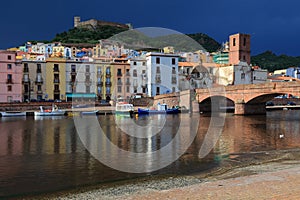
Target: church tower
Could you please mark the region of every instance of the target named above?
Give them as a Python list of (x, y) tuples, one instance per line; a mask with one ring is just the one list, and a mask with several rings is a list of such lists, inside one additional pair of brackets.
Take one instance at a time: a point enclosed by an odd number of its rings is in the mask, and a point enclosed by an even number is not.
[(247, 63), (249, 66), (251, 61), (250, 52), (250, 36), (249, 34), (245, 34), (240, 33), (232, 35), (229, 38), (229, 64), (234, 65), (239, 64), (240, 60), (241, 61), (247, 62)]

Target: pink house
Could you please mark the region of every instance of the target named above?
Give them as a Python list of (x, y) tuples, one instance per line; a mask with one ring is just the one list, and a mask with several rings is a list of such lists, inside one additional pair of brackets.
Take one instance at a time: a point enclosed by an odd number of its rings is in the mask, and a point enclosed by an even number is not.
[(16, 53), (17, 52), (11, 51), (0, 50), (0, 102), (7, 102), (22, 101), (22, 67), (21, 62), (16, 61)]

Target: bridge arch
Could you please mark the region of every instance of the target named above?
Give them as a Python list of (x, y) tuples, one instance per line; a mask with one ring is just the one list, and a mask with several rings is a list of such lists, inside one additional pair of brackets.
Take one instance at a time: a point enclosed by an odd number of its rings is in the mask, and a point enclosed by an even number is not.
[[(217, 95), (213, 95), (215, 96), (210, 96), (204, 99), (200, 102), (199, 103), (199, 111), (202, 112), (211, 112), (212, 110), (215, 111), (224, 111), (228, 109), (229, 108), (233, 109), (234, 105), (234, 100), (231, 99), (225, 96)], [(216, 107), (212, 107), (212, 105), (219, 105)]]

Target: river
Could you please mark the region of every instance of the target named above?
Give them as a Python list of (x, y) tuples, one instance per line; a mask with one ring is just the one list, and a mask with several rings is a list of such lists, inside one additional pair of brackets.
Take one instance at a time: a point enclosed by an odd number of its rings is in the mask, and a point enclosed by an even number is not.
[[(269, 111), (267, 115), (249, 116), (236, 116), (230, 113), (220, 115), (220, 119), (224, 119), (224, 124), (217, 127), (221, 130), (220, 134), (216, 134), (216, 127), (212, 128), (213, 135), (209, 132), (212, 120), (210, 115), (196, 115), (196, 121), (191, 122), (189, 114), (169, 115), (137, 116), (132, 117), (111, 115), (87, 116), (74, 118), (65, 116), (59, 117), (36, 117), (30, 116), (18, 118), (0, 118), (0, 198), (43, 193), (120, 180), (128, 180), (135, 177), (159, 175), (201, 173), (215, 167), (222, 167), (222, 159), (234, 159), (240, 155), (247, 155), (251, 158), (252, 153), (280, 150), (296, 149), (300, 147), (300, 110), (287, 110), (285, 111)], [(144, 153), (146, 157), (142, 160), (124, 156), (127, 152)], [(99, 135), (95, 135), (93, 131), (97, 131), (99, 126), (108, 140), (99, 139)], [(169, 151), (156, 154), (148, 154), (169, 146)], [(96, 120), (100, 124), (93, 130), (93, 124)], [(208, 152), (199, 157), (199, 151)], [(120, 147), (117, 151), (113, 151), (113, 146)], [(99, 156), (92, 152), (104, 152)], [(136, 134), (136, 127), (142, 127)], [(166, 161), (170, 158), (170, 164)], [(180, 136), (175, 140), (178, 133)], [(184, 147), (183, 143), (189, 146)], [(207, 137), (211, 143), (207, 142)], [(196, 131), (195, 135), (191, 132)]]

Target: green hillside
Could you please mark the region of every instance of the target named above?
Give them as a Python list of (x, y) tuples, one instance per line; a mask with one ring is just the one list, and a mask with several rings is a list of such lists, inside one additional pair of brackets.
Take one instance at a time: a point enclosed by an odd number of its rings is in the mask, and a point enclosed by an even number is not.
[(300, 56), (296, 57), (289, 56), (285, 55), (278, 55), (278, 56), (271, 51), (267, 51), (263, 53), (255, 56), (253, 56), (251, 57), (251, 61), (252, 65), (257, 65), (263, 68), (263, 69), (267, 69), (270, 72), (281, 69), (284, 69), (288, 67), (296, 66), (300, 66)]
[[(220, 44), (216, 41), (210, 37), (205, 34), (201, 33), (190, 34), (184, 35), (174, 34), (165, 36), (155, 37), (156, 38), (149, 37), (139, 32), (134, 30), (128, 31), (124, 28), (111, 26), (99, 26), (95, 29), (81, 28), (74, 28), (64, 32), (56, 34), (55, 38), (50, 42), (75, 43), (85, 43), (96, 44), (101, 39), (106, 39), (112, 37), (122, 41), (128, 44), (139, 44), (142, 46), (149, 46), (153, 47), (160, 48), (167, 46), (174, 46), (176, 50), (181, 50), (185, 51), (192, 50), (199, 50), (199, 47), (204, 47), (207, 51), (211, 52), (215, 51), (220, 48)], [(197, 41), (201, 46), (194, 42)]]

